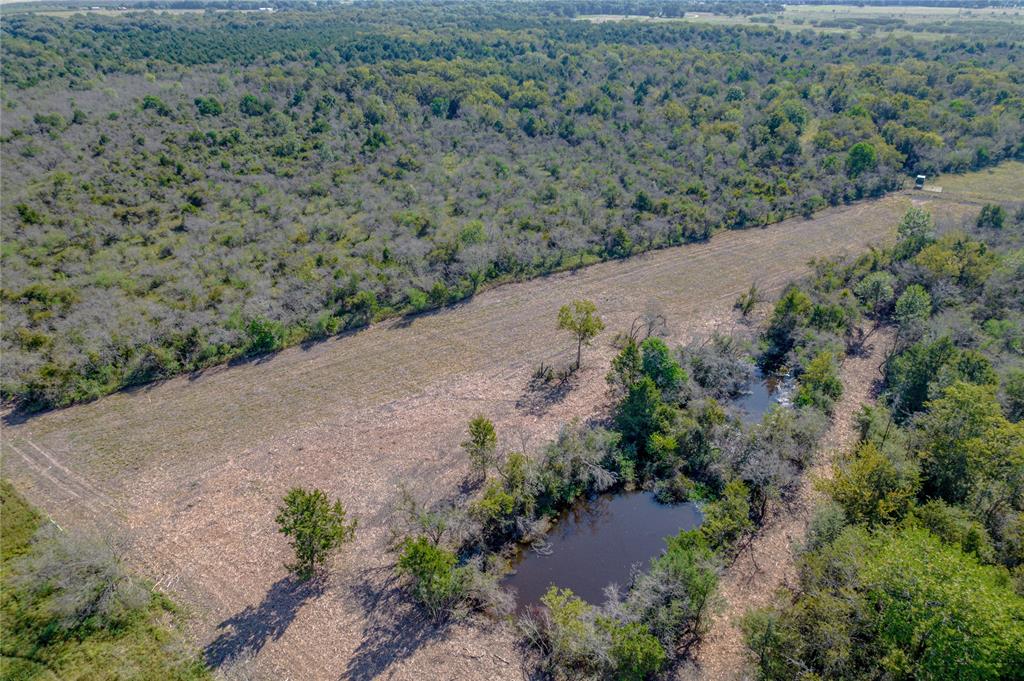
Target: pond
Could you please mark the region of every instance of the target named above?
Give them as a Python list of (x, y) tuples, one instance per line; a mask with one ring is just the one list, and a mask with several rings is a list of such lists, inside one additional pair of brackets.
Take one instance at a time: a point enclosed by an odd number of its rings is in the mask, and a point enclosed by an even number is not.
[(757, 367), (745, 393), (733, 400), (732, 404), (739, 411), (740, 419), (747, 424), (759, 423), (766, 412), (775, 404), (789, 405), (795, 386), (793, 379), (789, 375), (781, 376), (774, 374), (764, 374), (761, 369)]
[(547, 543), (543, 550), (524, 549), (513, 563), (514, 572), (504, 579), (503, 586), (516, 592), (519, 607), (537, 603), (551, 585), (572, 589), (575, 594), (591, 603), (602, 604), (604, 588), (613, 583), (625, 588), (628, 584), (632, 568), (636, 563), (646, 569), (649, 560), (659, 555), (665, 547), (664, 539), (684, 529), (694, 529), (702, 520), (701, 513), (693, 503), (667, 505), (658, 503), (652, 494), (644, 492), (629, 492), (610, 495), (601, 495), (586, 501), (561, 514), (546, 537)]

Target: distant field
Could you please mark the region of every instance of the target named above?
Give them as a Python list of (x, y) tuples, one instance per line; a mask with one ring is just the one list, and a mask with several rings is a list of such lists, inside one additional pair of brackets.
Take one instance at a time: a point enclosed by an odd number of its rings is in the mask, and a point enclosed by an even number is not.
[[(389, 585), (385, 545), (389, 507), (402, 483), (429, 500), (455, 495), (466, 466), (457, 448), (465, 422), (479, 412), (495, 419), (503, 448), (535, 449), (568, 420), (600, 412), (611, 338), (648, 307), (665, 313), (673, 341), (680, 341), (737, 324), (732, 301), (754, 281), (770, 293), (806, 271), (809, 259), (856, 252), (886, 237), (912, 202), (929, 206), (941, 218), (956, 221), (976, 214), (978, 189), (1016, 199), (1024, 185), (1024, 163), (970, 176), (941, 178), (946, 188), (939, 201), (926, 193), (909, 191), (761, 229), (723, 233), (707, 243), (676, 248), (490, 290), (464, 304), (402, 321), (393, 321), (306, 348), (293, 348), (263, 359), (116, 394), (93, 403), (40, 415), (4, 428), (3, 473), (57, 521), (75, 526), (98, 526), (131, 540), (131, 561), (196, 613), (195, 634), (214, 660), (243, 651), (258, 651), (261, 669), (296, 678), (422, 678), (444, 669), (448, 677), (520, 678), (510, 634), (462, 629), (427, 640), (409, 639), (412, 631), (432, 631), (402, 620), (415, 616)], [(326, 592), (315, 598), (299, 595), (282, 580), (287, 547), (274, 530), (274, 509), (283, 492), (293, 485), (317, 486), (340, 498), (361, 519), (360, 532)], [(532, 371), (539, 363), (567, 363), (572, 343), (553, 328), (557, 307), (577, 296), (594, 300), (608, 325), (587, 355), (578, 384), (566, 395), (538, 396), (525, 390)]]
[(944, 194), (955, 199), (981, 202), (1024, 201), (1024, 163), (1011, 161), (990, 169), (961, 175), (945, 175), (934, 180), (934, 184), (942, 187)]
[[(1024, 27), (1024, 8), (985, 8), (975, 9), (944, 7), (821, 5), (787, 5), (782, 13), (768, 13), (761, 15), (737, 15), (731, 16), (706, 12), (688, 12), (685, 17), (671, 18), (636, 15), (589, 15), (578, 19), (596, 22), (621, 21), (661, 22), (666, 21), (680, 21), (730, 25), (772, 26), (785, 30), (797, 31), (807, 29), (827, 33), (847, 33), (867, 30), (896, 37), (913, 36), (926, 39), (938, 39), (956, 32), (958, 23), (999, 22)], [(879, 20), (893, 20), (904, 22), (899, 26), (876, 25)], [(913, 27), (926, 23), (935, 30), (918, 30)], [(841, 21), (844, 25), (834, 25)]]

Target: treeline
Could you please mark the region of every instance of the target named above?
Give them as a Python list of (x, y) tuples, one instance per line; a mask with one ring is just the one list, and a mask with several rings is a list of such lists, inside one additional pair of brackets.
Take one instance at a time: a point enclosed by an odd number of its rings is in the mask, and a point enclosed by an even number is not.
[(757, 226), (896, 189), (907, 174), (959, 172), (1024, 154), (1024, 85), (1017, 43), (1010, 40), (899, 42), (766, 29), (669, 24), (599, 24), (553, 18), (530, 5), (387, 4), (311, 12), (74, 17), (13, 16), (2, 25), (4, 201), (2, 395), (28, 409), (67, 405), (132, 385), (338, 333), (389, 316), (434, 308), (473, 295), (480, 287), (708, 237), (716, 230)]
[(814, 279), (789, 291), (777, 305), (766, 339), (771, 356), (793, 361), (823, 353), (817, 333), (808, 330), (822, 305), (834, 307), (837, 321), (854, 301), (873, 324), (894, 328), (896, 343), (884, 364), (881, 400), (877, 406), (865, 406), (857, 416), (859, 444), (839, 459), (824, 486), (829, 500), (818, 508), (798, 558), (798, 583), (785, 590), (772, 607), (750, 613), (744, 623), (747, 644), (761, 679), (823, 678), (854, 679), (881, 677), (1007, 679), (1024, 676), (1024, 377), (1024, 263), (1021, 238), (1024, 210), (1012, 226), (1001, 209), (989, 205), (980, 213), (975, 229), (937, 232), (928, 213), (912, 209), (902, 221), (898, 243), (847, 264), (823, 263)]
[[(853, 6), (912, 7), (936, 7), (980, 9), (985, 8), (1014, 8), (1018, 6), (1015, 0), (862, 0), (849, 5)], [(838, 4), (828, 0), (803, 0), (793, 5), (831, 5)]]

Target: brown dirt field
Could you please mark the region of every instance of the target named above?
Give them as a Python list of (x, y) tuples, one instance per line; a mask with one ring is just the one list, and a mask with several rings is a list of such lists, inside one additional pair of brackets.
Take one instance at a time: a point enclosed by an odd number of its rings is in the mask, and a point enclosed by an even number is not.
[[(402, 482), (425, 500), (454, 496), (467, 467), (457, 447), (467, 420), (478, 412), (494, 418), (504, 447), (537, 448), (569, 419), (597, 414), (606, 407), (604, 375), (613, 352), (608, 341), (651, 304), (667, 314), (672, 340), (680, 341), (736, 324), (732, 301), (755, 280), (768, 293), (805, 272), (809, 259), (855, 252), (887, 236), (912, 200), (906, 192), (761, 229), (719, 234), (708, 243), (681, 247), (486, 291), (467, 303), (432, 314), (386, 323), (306, 348), (294, 348), (260, 360), (183, 377), (7, 425), (3, 439), (3, 473), (60, 524), (126, 537), (130, 561), (191, 612), (195, 639), (212, 660), (252, 657), (241, 678), (310, 679), (521, 678), (524, 674), (513, 634), (503, 625), (438, 629), (422, 624), (390, 580), (390, 557), (384, 550), (390, 504)], [(285, 491), (295, 485), (315, 486), (338, 498), (361, 520), (357, 539), (338, 560), (328, 584), (317, 594), (298, 589), (286, 577), (287, 544), (274, 530), (275, 507)], [(546, 404), (524, 400), (524, 388), (539, 362), (567, 364), (572, 341), (554, 328), (558, 306), (581, 296), (595, 301), (608, 326), (585, 357), (585, 366), (570, 394)], [(944, 199), (940, 211), (956, 206)]]
[(773, 517), (765, 524), (749, 546), (726, 571), (720, 583), (720, 592), (727, 605), (716, 615), (709, 633), (701, 645), (692, 664), (681, 670), (680, 678), (689, 681), (743, 681), (754, 678), (747, 668), (746, 652), (738, 622), (748, 609), (767, 606), (782, 586), (795, 586), (797, 578), (793, 559), (794, 549), (803, 541), (815, 505), (822, 495), (816, 486), (817, 481), (829, 478), (836, 453), (856, 444), (855, 416), (860, 406), (873, 400), (881, 375), (878, 369), (894, 340), (889, 332), (878, 332), (869, 338), (862, 352), (845, 360), (840, 373), (845, 391), (836, 407), (834, 420), (825, 435), (813, 464), (803, 477), (796, 498), (785, 507), (773, 509)]

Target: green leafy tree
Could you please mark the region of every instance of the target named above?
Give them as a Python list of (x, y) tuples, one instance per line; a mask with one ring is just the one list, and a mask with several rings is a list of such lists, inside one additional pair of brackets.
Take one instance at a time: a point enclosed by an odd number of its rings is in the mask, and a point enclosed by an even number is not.
[(615, 678), (624, 681), (643, 681), (657, 675), (664, 667), (667, 662), (667, 653), (657, 638), (651, 634), (647, 627), (640, 623), (632, 622), (613, 627), (611, 631), (611, 645), (610, 652), (614, 667)]
[(739, 539), (754, 529), (751, 519), (750, 491), (742, 480), (734, 479), (726, 483), (721, 497), (706, 505), (704, 512), (704, 518), (699, 531), (710, 547), (729, 552)]
[(624, 347), (612, 361), (610, 371), (605, 378), (617, 398), (625, 395), (629, 390), (644, 374), (643, 361), (638, 344), (631, 338), (627, 338)]
[(1005, 578), (996, 570), (978, 565), (974, 558), (944, 545), (927, 531), (907, 529), (892, 537), (876, 541), (862, 575), (869, 601), (877, 611), (876, 628), (882, 643), (886, 665), (917, 679), (1007, 679), (1024, 677), (1024, 599), (1008, 590)]
[(860, 142), (853, 145), (848, 152), (846, 162), (846, 171), (848, 176), (852, 178), (856, 178), (865, 172), (874, 169), (877, 165), (878, 161), (877, 152), (872, 144), (865, 142)]
[(480, 523), (485, 542), (495, 545), (500, 543), (507, 538), (514, 528), (515, 514), (518, 506), (516, 497), (511, 493), (497, 480), (492, 480), (487, 484), (481, 497), (470, 504), (469, 516)]
[(948, 335), (931, 342), (923, 341), (916, 343), (892, 358), (886, 366), (886, 380), (888, 396), (893, 408), (894, 415), (903, 418), (921, 410), (928, 398), (930, 384), (938, 375), (943, 366), (957, 358), (957, 350)]
[(898, 260), (905, 260), (913, 257), (934, 240), (934, 224), (931, 215), (926, 210), (916, 207), (911, 207), (904, 215), (897, 229), (898, 235), (898, 241), (894, 251), (894, 257)]
[(852, 457), (835, 465), (833, 478), (824, 484), (832, 499), (840, 505), (848, 519), (872, 526), (886, 524), (902, 518), (911, 509), (920, 486), (917, 465), (900, 455), (883, 453), (871, 442), (860, 446)]
[(992, 386), (976, 385), (958, 381), (945, 389), (941, 397), (928, 403), (928, 412), (919, 420), (913, 440), (913, 444), (921, 460), (925, 489), (929, 494), (953, 503), (963, 503), (983, 479), (998, 470), (1000, 461), (989, 457), (1000, 457), (1010, 454), (985, 446), (986, 440), (992, 441), (996, 432), (1006, 423)]
[(800, 326), (807, 323), (813, 310), (813, 304), (809, 297), (798, 286), (790, 286), (778, 300), (774, 308), (773, 313), (763, 337), (767, 344), (765, 356), (770, 364), (776, 364), (783, 361), (785, 357), (794, 346), (795, 342), (794, 335)]
[(1001, 205), (995, 204), (986, 204), (981, 210), (977, 219), (977, 227), (983, 229), (1002, 229), (1005, 223), (1007, 215), (1005, 210)]
[(834, 354), (830, 351), (824, 351), (817, 354), (809, 363), (799, 378), (799, 387), (795, 401), (798, 406), (813, 406), (831, 414), (836, 401), (842, 396), (843, 387), (839, 377)]
[(666, 650), (685, 650), (701, 639), (707, 632), (713, 612), (718, 603), (718, 577), (719, 559), (698, 530), (690, 530), (667, 538), (665, 553), (653, 560), (648, 571), (637, 578), (626, 602), (626, 609), (648, 628)]
[(895, 308), (895, 319), (898, 325), (900, 340), (913, 339), (919, 337), (922, 329), (929, 318), (932, 310), (932, 304), (931, 297), (925, 288), (917, 284), (912, 284), (906, 288), (896, 301)]
[(485, 478), (488, 470), (494, 462), (497, 449), (497, 441), (496, 432), (492, 421), (482, 415), (478, 415), (469, 422), (467, 439), (461, 445), (469, 458), (472, 471), (481, 479)]
[(216, 99), (212, 97), (201, 97), (195, 99), (194, 102), (200, 115), (205, 116), (220, 116), (223, 112), (223, 105)]
[(687, 379), (686, 373), (682, 368), (677, 360), (673, 358), (667, 345), (661, 338), (651, 337), (643, 341), (641, 345), (642, 355), (642, 370), (655, 384), (666, 400), (673, 400), (679, 397)]
[(892, 302), (894, 297), (894, 276), (887, 271), (878, 271), (865, 276), (854, 288), (854, 293), (872, 316), (880, 316)]
[(558, 329), (570, 331), (574, 335), (577, 341), (577, 352), (575, 366), (577, 370), (581, 365), (581, 359), (582, 347), (589, 344), (604, 328), (604, 324), (601, 318), (596, 314), (596, 306), (589, 300), (575, 300), (570, 304), (561, 307), (558, 314)]
[(248, 339), (248, 352), (255, 354), (269, 352), (279, 349), (283, 343), (284, 329), (280, 323), (261, 316), (250, 320), (245, 329)]
[(411, 579), (413, 595), (420, 604), (424, 606), (435, 620), (440, 619), (445, 615), (465, 597), (466, 589), (466, 575), (457, 565), (457, 559), (454, 553), (432, 542), (427, 538), (423, 536), (408, 540), (404, 543), (397, 565), (397, 571)]
[(242, 113), (248, 116), (255, 117), (261, 116), (270, 111), (271, 107), (270, 102), (262, 102), (255, 96), (251, 94), (244, 94), (239, 103), (239, 108)]
[(547, 640), (549, 664), (566, 679), (573, 672), (578, 674), (599, 673), (602, 667), (601, 657), (606, 648), (597, 627), (592, 607), (573, 593), (570, 589), (560, 589), (552, 585), (540, 600), (547, 610), (547, 621), (544, 633)]
[(926, 530), (913, 527), (870, 533), (857, 525), (845, 529), (834, 542), (801, 557), (799, 586), (780, 606), (748, 616), (742, 623), (748, 648), (754, 653), (760, 677), (767, 680), (899, 678), (908, 679), (956, 679), (986, 681), (1020, 678), (1024, 672), (1024, 599), (1012, 591), (1004, 570), (979, 565), (974, 557), (940, 541)]
[(321, 567), (332, 552), (342, 545), (354, 539), (357, 521), (347, 522), (346, 512), (340, 500), (331, 504), (323, 490), (308, 491), (300, 488), (293, 488), (286, 495), (276, 517), (280, 532), (289, 538), (295, 554), (295, 562), (287, 566), (302, 579), (308, 579)]
[(625, 442), (635, 446), (639, 455), (644, 453), (648, 439), (663, 427), (665, 407), (660, 392), (652, 379), (645, 375), (630, 387), (628, 393), (616, 410), (615, 418), (617, 427)]
[(1011, 369), (1003, 382), (1004, 402), (1005, 411), (1008, 419), (1014, 422), (1019, 422), (1024, 420), (1024, 369)]

